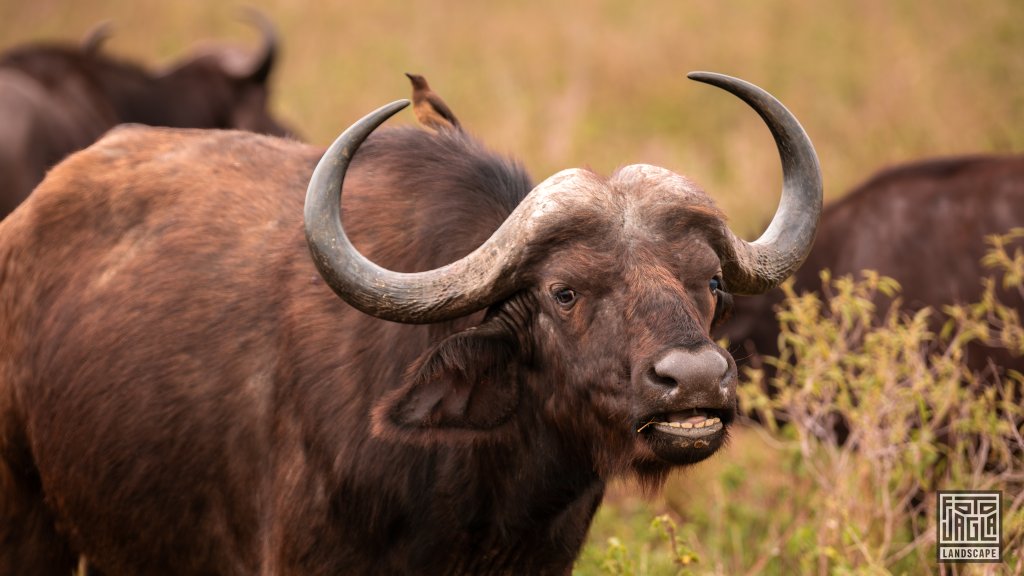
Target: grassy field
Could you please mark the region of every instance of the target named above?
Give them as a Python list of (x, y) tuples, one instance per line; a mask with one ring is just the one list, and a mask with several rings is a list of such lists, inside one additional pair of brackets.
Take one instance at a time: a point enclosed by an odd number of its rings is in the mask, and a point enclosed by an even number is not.
[[(470, 130), (495, 149), (520, 157), (537, 180), (565, 167), (588, 166), (605, 173), (635, 161), (658, 164), (688, 175), (705, 187), (730, 216), (737, 231), (754, 238), (776, 205), (779, 187), (778, 159), (770, 137), (757, 117), (726, 93), (684, 79), (689, 70), (711, 70), (742, 77), (774, 93), (797, 115), (815, 143), (824, 168), (827, 198), (837, 198), (881, 167), (925, 156), (1024, 151), (1024, 3), (1019, 0), (866, 0), (850, 2), (732, 0), (723, 2), (666, 0), (630, 1), (357, 2), (351, 1), (263, 0), (250, 2), (268, 14), (280, 29), (284, 54), (274, 77), (274, 109), (314, 143), (326, 144), (356, 118), (383, 103), (409, 95), (405, 71), (424, 73)], [(932, 567), (912, 554), (894, 564), (829, 562), (829, 549), (801, 548), (801, 542), (816, 542), (816, 535), (800, 532), (807, 507), (829, 501), (794, 500), (792, 492), (813, 489), (788, 444), (755, 428), (744, 428), (721, 456), (671, 479), (664, 495), (641, 500), (632, 486), (616, 485), (599, 515), (578, 574), (775, 573), (928, 573)], [(0, 48), (32, 40), (77, 40), (98, 21), (111, 18), (116, 28), (106, 50), (161, 67), (200, 41), (217, 38), (255, 45), (257, 35), (238, 20), (238, 4), (212, 1), (98, 0), (0, 0)], [(812, 564), (779, 561), (786, 558), (815, 558)], [(407, 111), (396, 122), (413, 122)]]
[[(537, 180), (565, 167), (588, 165), (603, 173), (634, 161), (659, 164), (691, 176), (713, 194), (741, 232), (754, 237), (776, 204), (779, 172), (770, 137), (757, 118), (731, 96), (685, 79), (688, 70), (711, 70), (743, 77), (771, 91), (796, 113), (815, 143), (823, 163), (827, 197), (837, 197), (881, 166), (936, 154), (1024, 151), (1024, 3), (1014, 0), (912, 2), (907, 0), (844, 2), (734, 0), (726, 2), (654, 0), (640, 4), (624, 1), (386, 2), (261, 0), (253, 2), (279, 25), (285, 52), (275, 78), (275, 109), (296, 124), (311, 141), (325, 145), (350, 122), (380, 104), (409, 94), (405, 71), (424, 73), (471, 130), (496, 149), (521, 157)], [(78, 39), (98, 20), (112, 19), (117, 29), (108, 51), (157, 65), (166, 64), (198, 42), (216, 37), (254, 44), (255, 32), (238, 21), (238, 5), (230, 2), (125, 0), (4, 0), (0, 5), (0, 47), (34, 39)]]

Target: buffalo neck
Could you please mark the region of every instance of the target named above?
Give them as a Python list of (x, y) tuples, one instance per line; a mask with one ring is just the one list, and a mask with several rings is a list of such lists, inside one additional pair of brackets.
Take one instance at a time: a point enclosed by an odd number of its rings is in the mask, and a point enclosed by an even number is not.
[[(289, 471), (276, 479), (275, 494), (301, 489), (321, 495), (313, 506), (278, 511), (284, 523), (275, 530), (290, 547), (281, 554), (283, 563), (301, 569), (320, 547), (331, 547), (340, 563), (335, 569), (343, 573), (518, 574), (567, 573), (583, 544), (590, 523), (606, 486), (587, 450), (569, 441), (543, 417), (542, 400), (526, 392), (514, 417), (482, 441), (431, 439), (423, 443), (387, 440), (367, 433), (367, 417), (377, 400), (399, 383), (404, 370), (437, 336), (440, 326), (408, 326), (378, 321), (361, 315), (352, 330), (367, 341), (382, 340), (403, 343), (391, 349), (353, 345), (350, 353), (360, 361), (337, 366), (333, 377), (294, 388), (308, 390), (310, 396), (291, 405), (295, 413), (279, 417), (277, 426), (288, 432), (276, 453), (277, 469)], [(371, 393), (339, 398), (339, 392), (357, 384), (371, 388)], [(534, 564), (536, 558), (559, 559), (541, 566)], [(556, 383), (532, 383), (527, 390)], [(452, 564), (454, 558), (470, 564)]]

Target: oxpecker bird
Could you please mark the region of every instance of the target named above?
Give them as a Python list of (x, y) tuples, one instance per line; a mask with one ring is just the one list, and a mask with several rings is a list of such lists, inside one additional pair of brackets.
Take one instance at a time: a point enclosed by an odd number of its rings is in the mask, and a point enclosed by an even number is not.
[(452, 129), (461, 130), (460, 123), (447, 105), (436, 93), (432, 91), (426, 79), (421, 75), (406, 73), (411, 82), (413, 89), (413, 110), (419, 122), (426, 127), (439, 131)]

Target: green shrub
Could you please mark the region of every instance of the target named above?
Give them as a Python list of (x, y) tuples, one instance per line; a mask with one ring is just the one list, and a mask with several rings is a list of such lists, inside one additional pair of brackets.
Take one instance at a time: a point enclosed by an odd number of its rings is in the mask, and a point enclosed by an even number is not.
[[(990, 239), (991, 249), (983, 261), (993, 272), (979, 302), (908, 314), (899, 308), (899, 286), (892, 280), (867, 271), (859, 279), (824, 276), (825, 295), (797, 294), (786, 284), (787, 299), (779, 310), (781, 357), (769, 360), (772, 376), (761, 370), (748, 370), (741, 383), (741, 410), (761, 422), (739, 427), (734, 445), (705, 465), (670, 480), (661, 504), (676, 520), (662, 554), (669, 559), (677, 549), (702, 562), (653, 568), (637, 563), (637, 550), (653, 550), (658, 538), (648, 532), (635, 541), (594, 542), (580, 562), (579, 574), (769, 573), (774, 574), (928, 574), (955, 569), (935, 564), (936, 490), (1002, 490), (1003, 572), (1024, 574), (1024, 375), (995, 365), (972, 370), (967, 363), (968, 347), (982, 344), (1014, 356), (1024, 354), (1024, 336), (1019, 311), (1000, 300), (1013, 292), (1024, 296), (1024, 227)], [(957, 573), (991, 573), (996, 566), (977, 564), (956, 566)], [(591, 572), (594, 547), (611, 560)]]

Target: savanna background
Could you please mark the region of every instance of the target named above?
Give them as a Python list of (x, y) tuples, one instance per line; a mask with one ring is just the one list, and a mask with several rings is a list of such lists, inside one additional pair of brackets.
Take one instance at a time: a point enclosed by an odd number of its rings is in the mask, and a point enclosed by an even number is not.
[[(565, 167), (589, 166), (605, 174), (626, 163), (651, 162), (690, 176), (708, 190), (747, 239), (757, 236), (777, 204), (780, 176), (774, 144), (759, 119), (734, 97), (684, 78), (690, 70), (711, 70), (745, 78), (774, 93), (798, 116), (815, 144), (824, 170), (826, 201), (837, 198), (881, 167), (930, 155), (1024, 152), (1024, 3), (1019, 0), (705, 1), (492, 1), (386, 2), (263, 0), (249, 3), (266, 13), (279, 29), (282, 51), (273, 78), (273, 109), (313, 143), (325, 145), (353, 121), (379, 105), (410, 94), (404, 71), (424, 74), (469, 130), (493, 148), (520, 157), (537, 180)], [(959, 572), (1024, 573), (1020, 409), (1020, 374), (995, 379), (968, 374), (958, 360), (967, 341), (985, 338), (1014, 349), (1022, 348), (1018, 317), (992, 300), (973, 307), (931, 311), (950, 318), (943, 333), (929, 333), (921, 319), (871, 310), (871, 293), (899, 289), (871, 275), (851, 281), (839, 278), (826, 302), (794, 296), (784, 314), (792, 347), (800, 353), (800, 366), (783, 359), (778, 374), (791, 393), (768, 399), (758, 374), (747, 374), (743, 403), (767, 424), (742, 426), (727, 449), (708, 462), (672, 478), (662, 494), (643, 498), (631, 484), (614, 486), (594, 525), (577, 574), (902, 573), (954, 572), (934, 561), (934, 489), (971, 488), (1004, 490), (1004, 565), (961, 565)], [(0, 0), (0, 48), (42, 39), (77, 41), (96, 23), (109, 18), (115, 29), (104, 50), (160, 68), (202, 41), (221, 40), (256, 47), (258, 33), (240, 21), (237, 2), (187, 0)], [(990, 262), (994, 280), (1019, 290), (1024, 260), (1015, 247), (1020, 237), (995, 246)], [(860, 437), (855, 448), (815, 431), (815, 423), (839, 410)], [(770, 415), (782, 412), (796, 424), (774, 428)], [(414, 122), (408, 111), (391, 122)]]

